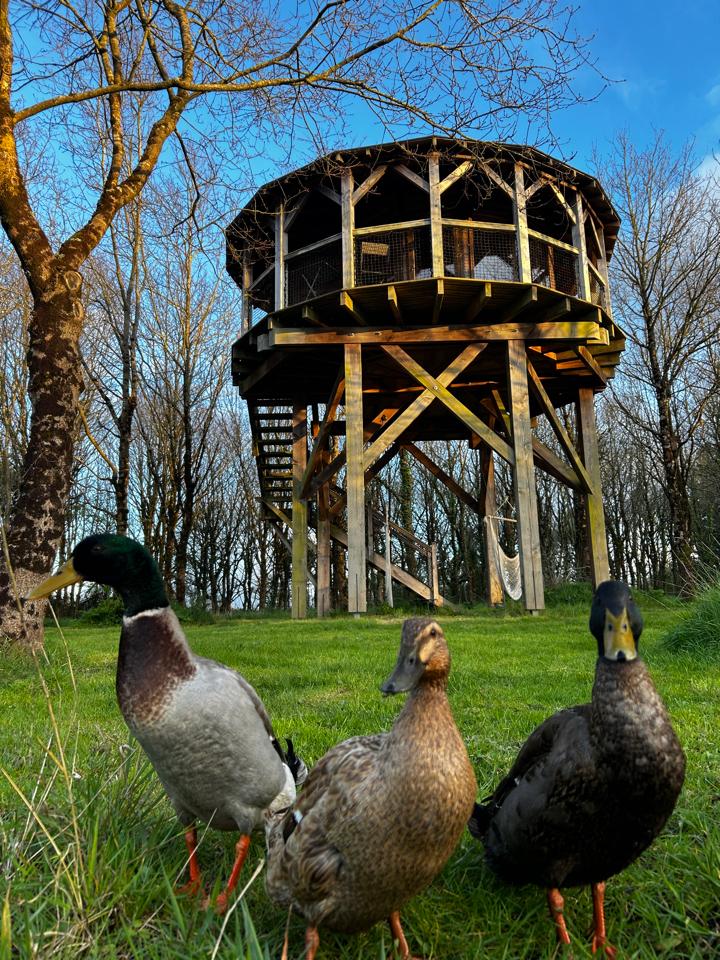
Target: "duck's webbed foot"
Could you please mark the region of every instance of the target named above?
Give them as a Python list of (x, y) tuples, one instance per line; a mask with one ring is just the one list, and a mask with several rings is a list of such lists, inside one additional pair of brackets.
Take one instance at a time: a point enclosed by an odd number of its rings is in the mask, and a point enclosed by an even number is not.
[[(555, 925), (558, 942), (564, 945), (569, 945), (571, 941), (566, 927), (563, 910), (564, 910), (564, 900), (558, 888), (550, 888), (547, 892), (547, 899), (551, 917)], [(572, 953), (567, 955), (572, 958)]]
[(197, 834), (195, 826), (187, 829), (184, 836), (188, 852), (189, 880), (187, 883), (175, 889), (176, 895), (185, 895), (194, 896), (198, 894), (204, 893), (202, 885), (202, 879), (197, 857)]
[(215, 902), (215, 909), (217, 913), (222, 914), (227, 910), (229, 899), (237, 884), (238, 879), (248, 853), (251, 839), (249, 835), (244, 834), (240, 836), (235, 848), (236, 856), (227, 885), (224, 891), (219, 894)]
[(611, 960), (617, 956), (617, 949), (606, 941), (606, 933), (604, 913), (604, 904), (605, 882), (600, 882), (591, 885), (593, 904), (593, 909), (594, 929), (592, 941), (592, 953), (594, 954), (600, 951)]
[(424, 960), (421, 958), (412, 956), (402, 927), (399, 911), (395, 911), (388, 919), (393, 939), (397, 944), (398, 949), (401, 960)]

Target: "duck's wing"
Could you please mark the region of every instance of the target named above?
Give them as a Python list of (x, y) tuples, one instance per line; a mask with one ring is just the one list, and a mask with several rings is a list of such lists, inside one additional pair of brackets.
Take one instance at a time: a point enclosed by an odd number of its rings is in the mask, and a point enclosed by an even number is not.
[[(515, 761), (507, 775), (503, 778), (494, 792), (480, 803), (476, 803), (468, 825), (469, 832), (480, 840), (484, 838), (493, 819), (509, 796), (522, 783), (534, 779), (534, 775), (545, 763), (550, 756), (562, 748), (565, 740), (569, 740), (568, 749), (577, 750), (577, 736), (568, 736), (572, 733), (578, 733), (578, 723), (583, 727), (589, 726), (591, 704), (584, 704), (561, 710), (545, 720), (533, 731), (522, 746)], [(558, 764), (562, 761), (558, 758)]]
[(387, 738), (385, 734), (350, 738), (328, 751), (311, 770), (300, 796), (281, 821), (270, 826), (267, 833), (268, 851), (267, 887), (271, 898), (280, 903), (293, 902), (306, 908), (310, 904), (319, 904), (331, 895), (338, 875), (344, 863), (342, 854), (332, 841), (333, 834), (354, 818), (367, 790), (371, 789), (378, 767), (378, 761)]

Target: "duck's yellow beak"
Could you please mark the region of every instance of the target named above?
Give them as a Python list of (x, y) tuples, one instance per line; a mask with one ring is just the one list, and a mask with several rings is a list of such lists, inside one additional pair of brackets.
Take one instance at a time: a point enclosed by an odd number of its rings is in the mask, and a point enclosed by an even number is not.
[(76, 583), (82, 582), (84, 578), (75, 571), (71, 558), (68, 560), (57, 574), (46, 579), (27, 595), (26, 600), (35, 600), (47, 597), (55, 591), (63, 587)]
[(611, 660), (632, 660), (637, 658), (637, 650), (635, 640), (630, 625), (630, 618), (624, 608), (619, 616), (615, 616), (606, 608), (605, 615), (604, 650), (604, 657)]

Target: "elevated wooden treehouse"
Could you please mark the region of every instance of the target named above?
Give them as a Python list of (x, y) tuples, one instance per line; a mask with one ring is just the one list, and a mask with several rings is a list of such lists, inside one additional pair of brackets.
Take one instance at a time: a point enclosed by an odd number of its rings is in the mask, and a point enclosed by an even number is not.
[[(369, 481), (403, 446), (482, 516), (494, 516), (494, 454), (512, 464), (522, 585), (526, 608), (537, 611), (544, 603), (534, 470), (540, 468), (581, 494), (585, 501), (594, 581), (607, 577), (608, 567), (593, 399), (613, 375), (625, 343), (612, 318), (606, 269), (620, 221), (596, 180), (530, 147), (430, 137), (334, 153), (262, 187), (227, 229), (227, 267), (243, 292), (242, 334), (233, 347), (233, 378), (249, 408), (262, 496), (267, 518), (283, 525), (285, 539), (292, 538), (294, 616), (305, 616), (308, 590), (308, 504), (316, 531), (318, 613), (328, 610), (331, 536), (347, 550), (348, 606), (355, 613), (366, 610), (366, 570), (369, 562), (439, 606), (443, 601), (434, 582), (423, 584), (368, 547), (365, 489)], [(482, 503), (454, 483), (415, 443), (432, 439), (464, 440), (481, 451), (485, 484)], [(533, 432), (538, 416), (553, 425), (563, 457), (547, 447)], [(557, 409), (575, 403), (579, 439), (569, 436)], [(499, 600), (497, 577), (490, 571), (489, 600)]]

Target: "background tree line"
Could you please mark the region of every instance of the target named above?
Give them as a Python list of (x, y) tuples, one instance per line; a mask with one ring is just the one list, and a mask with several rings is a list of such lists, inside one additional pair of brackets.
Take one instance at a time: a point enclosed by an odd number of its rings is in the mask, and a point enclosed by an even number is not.
[[(208, 203), (199, 199), (192, 177), (177, 171), (162, 175), (117, 217), (86, 267), (84, 294), (85, 328), (80, 341), (84, 385), (75, 437), (72, 477), (60, 553), (92, 530), (115, 530), (141, 538), (157, 558), (174, 600), (220, 611), (288, 606), (291, 568), (286, 543), (260, 516), (258, 483), (244, 406), (229, 383), (229, 346), (238, 332), (239, 294), (222, 269), (221, 240)], [(717, 491), (720, 487), (720, 268), (720, 212), (717, 180), (696, 172), (689, 148), (674, 154), (660, 135), (647, 150), (638, 150), (622, 135), (607, 158), (598, 160), (599, 175), (624, 220), (610, 268), (615, 318), (629, 336), (621, 372), (597, 404), (611, 569), (613, 574), (643, 588), (686, 590), (717, 569), (720, 538)], [(391, 520), (437, 547), (441, 594), (451, 599), (473, 603), (483, 598), (485, 578), (482, 519), (407, 454), (393, 461), (372, 483), (367, 499), (379, 516), (387, 506)], [(5, 347), (0, 363), (2, 515), (7, 516), (18, 490), (29, 432), (30, 405), (26, 351), (33, 305), (10, 249), (0, 245), (0, 327)], [(582, 515), (571, 491), (538, 472), (537, 483), (544, 570), (548, 583), (584, 578)], [(483, 495), (479, 452), (457, 442), (425, 445), (437, 465), (479, 501)], [(496, 475), (498, 514), (512, 520), (512, 477), (500, 463)], [(425, 559), (406, 543), (395, 540), (392, 560), (425, 577)], [(514, 526), (499, 523), (504, 549), (514, 553)], [(378, 604), (385, 598), (382, 577), (373, 574), (370, 594)], [(334, 578), (338, 604), (343, 590), (342, 574)], [(382, 553), (382, 530), (376, 524), (376, 548)], [(572, 431), (573, 411), (564, 411)]]

